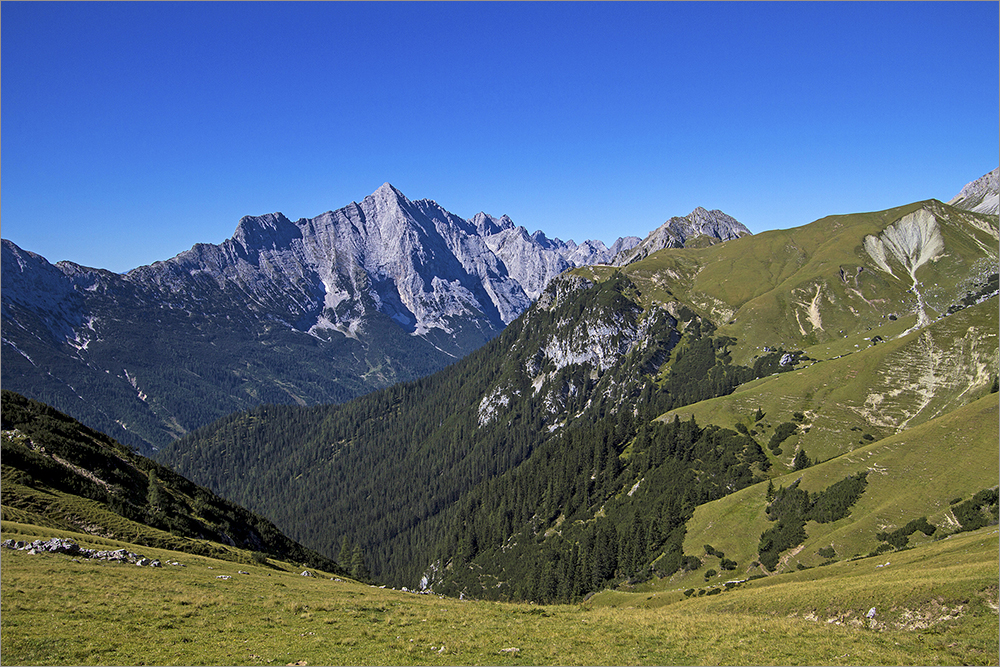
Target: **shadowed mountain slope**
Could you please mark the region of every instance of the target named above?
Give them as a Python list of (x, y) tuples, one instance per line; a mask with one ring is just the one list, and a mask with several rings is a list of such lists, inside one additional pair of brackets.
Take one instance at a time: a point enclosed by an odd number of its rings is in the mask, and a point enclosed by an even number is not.
[(257, 552), (262, 563), (267, 556), (309, 565), (332, 572), (343, 572), (336, 563), (287, 538), (269, 521), (217, 496), (212, 491), (194, 484), (165, 467), (130, 451), (127, 447), (45, 405), (4, 389), (2, 393), (2, 499), (4, 520), (68, 530), (145, 545), (232, 560), (246, 557), (230, 547)]
[[(372, 553), (373, 570), (390, 583), (489, 597), (570, 599), (613, 581), (671, 575), (684, 566), (683, 537), (693, 508), (794, 468), (800, 449), (812, 460), (831, 458), (939, 417), (988, 393), (997, 376), (996, 302), (997, 220), (929, 200), (880, 212), (835, 216), (792, 230), (770, 232), (701, 248), (665, 249), (624, 267), (598, 266), (577, 268), (550, 284), (533, 306), (488, 345), (439, 374), (340, 406), (308, 410), (267, 408), (232, 416), (175, 443), (161, 454), (179, 470), (269, 515), (297, 538), (327, 553), (346, 535)], [(742, 421), (762, 404), (773, 410), (764, 427)], [(671, 409), (685, 418), (652, 421)], [(790, 428), (778, 448), (769, 438)], [(731, 407), (702, 413), (711, 404)]]

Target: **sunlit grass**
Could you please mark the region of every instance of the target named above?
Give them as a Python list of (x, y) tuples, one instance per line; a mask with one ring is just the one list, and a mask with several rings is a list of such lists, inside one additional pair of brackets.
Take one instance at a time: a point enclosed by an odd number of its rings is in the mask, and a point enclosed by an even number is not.
[[(913, 603), (940, 595), (947, 605), (968, 598), (965, 615), (920, 631), (826, 623), (827, 602), (862, 610), (871, 603), (873, 562), (844, 564), (841, 573), (824, 567), (762, 581), (720, 595), (688, 599), (678, 594), (604, 593), (581, 605), (502, 604), (437, 598), (371, 587), (326, 576), (304, 577), (290, 564), (276, 570), (140, 547), (145, 556), (179, 560), (185, 567), (154, 568), (72, 560), (68, 556), (1, 551), (2, 605), (2, 664), (285, 664), (303, 661), (309, 664), (817, 664), (995, 664), (997, 660), (995, 589), (980, 595), (979, 589), (996, 582), (996, 536), (988, 532), (950, 545), (940, 543), (919, 562), (920, 549), (908, 551), (912, 569), (879, 570), (889, 587), (874, 604)], [(14, 524), (4, 523), (5, 537), (29, 538), (34, 535), (12, 534)], [(72, 536), (87, 547), (86, 536)], [(815, 621), (809, 611), (822, 611)]]
[[(951, 532), (946, 517), (950, 501), (996, 485), (1000, 467), (997, 459), (998, 399), (995, 393), (938, 419), (860, 448), (849, 454), (773, 480), (774, 486), (787, 486), (801, 477), (803, 487), (814, 493), (851, 474), (869, 470), (868, 487), (852, 509), (852, 517), (827, 524), (807, 523), (808, 539), (784, 569), (795, 569), (798, 565), (817, 566), (826, 560), (817, 550), (833, 545), (839, 561), (869, 553), (878, 546), (877, 532), (902, 526), (908, 521), (924, 515), (944, 533)], [(748, 566), (758, 559), (757, 548), (760, 534), (771, 525), (766, 516), (766, 482), (697, 507), (688, 525), (684, 545), (685, 554), (704, 556), (704, 545), (709, 543), (740, 564), (738, 570), (727, 574), (726, 579), (739, 579), (761, 571)], [(676, 585), (686, 587), (700, 584), (704, 568), (682, 578)], [(921, 534), (910, 539), (913, 545), (930, 540)]]

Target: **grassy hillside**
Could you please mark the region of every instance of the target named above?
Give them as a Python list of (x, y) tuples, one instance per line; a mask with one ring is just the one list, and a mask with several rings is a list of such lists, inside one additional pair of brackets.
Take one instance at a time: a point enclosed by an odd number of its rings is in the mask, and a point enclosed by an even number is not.
[[(954, 513), (956, 499), (967, 500), (982, 489), (995, 488), (1000, 474), (997, 452), (998, 434), (998, 394), (992, 394), (944, 416), (820, 464), (772, 479), (774, 487), (788, 486), (801, 478), (801, 487), (814, 493), (849, 475), (867, 471), (868, 486), (845, 519), (824, 524), (809, 522), (806, 527), (808, 537), (801, 547), (786, 552), (780, 571), (794, 571), (798, 566), (814, 567), (830, 560), (843, 560), (872, 553), (882, 544), (877, 538), (879, 532), (891, 532), (922, 516), (939, 529), (932, 539), (919, 532), (910, 537), (910, 544), (919, 544), (942, 538), (960, 528)], [(760, 535), (772, 525), (765, 514), (767, 484), (759, 484), (697, 508), (687, 526), (683, 552), (704, 559), (704, 568), (660, 582), (663, 589), (704, 585), (704, 572), (710, 568), (718, 569), (718, 558), (705, 555), (704, 545), (709, 544), (740, 564), (736, 570), (711, 578), (711, 582), (745, 578), (765, 571), (755, 565)], [(820, 550), (832, 548), (835, 556), (820, 555)]]
[[(732, 426), (739, 423), (751, 430), (778, 466), (789, 466), (798, 449), (804, 449), (813, 461), (825, 460), (942, 415), (988, 393), (999, 372), (1000, 350), (998, 339), (998, 299), (992, 298), (983, 303), (961, 310), (901, 339), (892, 335), (906, 325), (897, 323), (866, 333), (882, 336), (885, 342), (875, 344), (860, 336), (847, 337), (842, 344), (821, 344), (805, 350), (812, 363), (798, 370), (757, 380), (739, 387), (734, 393), (668, 412), (663, 418), (669, 421), (675, 414), (686, 420), (693, 414), (698, 422)], [(795, 423), (797, 431), (781, 444), (782, 455), (775, 457), (766, 444), (781, 423)], [(755, 420), (758, 408), (765, 414), (763, 420)]]
[[(928, 201), (880, 212), (830, 217), (799, 228), (686, 251), (666, 250), (625, 268), (585, 268), (551, 286), (536, 305), (478, 353), (429, 378), (389, 388), (345, 405), (304, 408), (266, 406), (222, 420), (164, 449), (183, 470), (265, 512), (330, 556), (344, 536), (363, 546), (394, 585), (427, 586), (449, 598), (365, 586), (335, 575), (301, 576), (304, 562), (323, 568), (331, 562), (290, 542), (270, 524), (50, 409), (3, 392), (3, 537), (19, 539), (70, 534), (85, 547), (136, 544), (151, 557), (184, 564), (154, 569), (2, 549), (2, 664), (998, 664), (998, 499), (1000, 419), (996, 220)], [(577, 602), (571, 605), (488, 603), (485, 599)]]
[(2, 391), (2, 477), (0, 483), (3, 519), (67, 530), (230, 560), (245, 552), (229, 549), (237, 546), (257, 553), (258, 560), (268, 556), (295, 560), (334, 572), (341, 571), (335, 562), (301, 546), (280, 533), (271, 522), (196, 485), (171, 470), (137, 454), (112, 439), (43, 404), (6, 390)]
[[(0, 550), (2, 664), (44, 665), (215, 664), (277, 665), (296, 664), (997, 664), (997, 534), (992, 527), (899, 554), (891, 568), (875, 569), (870, 559), (755, 581), (726, 593), (685, 599), (683, 595), (603, 593), (584, 605), (533, 605), (464, 601), (370, 587), (340, 577), (301, 577), (302, 568), (274, 561), (268, 569), (157, 549), (142, 549), (149, 557), (181, 564), (157, 569), (77, 559), (62, 555)], [(3, 521), (1, 537), (27, 540), (58, 535), (75, 539), (84, 547), (127, 548), (126, 543)], [(878, 610), (873, 623), (863, 618), (872, 605)]]
[[(765, 346), (798, 349), (869, 332), (897, 319), (916, 314), (921, 306), (931, 320), (962, 302), (967, 295), (979, 293), (998, 272), (997, 217), (974, 214), (931, 200), (877, 212), (831, 216), (798, 228), (770, 231), (701, 249), (667, 249), (623, 269), (652, 301), (682, 300), (719, 325), (721, 334), (734, 337), (741, 343), (734, 351), (735, 363), (746, 363)], [(865, 247), (868, 237), (877, 239), (901, 221), (932, 227), (913, 233), (929, 245), (920, 233), (940, 240), (941, 248), (915, 260), (918, 289), (905, 268), (892, 256), (881, 265)], [(925, 248), (915, 247), (912, 254), (919, 255)]]
[[(688, 596), (680, 590), (607, 591), (592, 597), (590, 604), (629, 611), (648, 610), (700, 618), (714, 618), (721, 629), (739, 622), (746, 623), (744, 634), (727, 647), (722, 641), (705, 664), (756, 664), (743, 659), (746, 645), (754, 641), (768, 646), (760, 651), (758, 664), (883, 664), (888, 657), (870, 642), (893, 636), (894, 645), (901, 652), (892, 659), (898, 664), (996, 664), (999, 645), (997, 623), (997, 528), (993, 526), (889, 555), (836, 563), (755, 580), (729, 587), (703, 584)], [(828, 630), (820, 635), (774, 636), (768, 624), (779, 620)], [(835, 646), (838, 631), (853, 628), (855, 646)]]
[[(401, 384), (340, 406), (301, 408), (267, 406), (221, 420), (165, 447), (158, 455), (180, 472), (271, 518), (293, 537), (326, 554), (335, 553), (344, 536), (364, 548), (375, 576), (386, 583), (415, 587), (435, 560), (450, 561), (460, 543), (467, 561), (481, 551), (499, 550), (514, 533), (581, 512), (590, 516), (626, 482), (618, 456), (639, 427), (668, 407), (724, 393), (757, 372), (729, 364), (726, 340), (712, 335), (715, 327), (680, 307), (676, 316), (663, 309), (644, 310), (635, 302), (634, 285), (623, 276), (597, 284), (570, 280), (554, 282), (535, 305), (486, 346), (438, 374), (413, 383)], [(675, 512), (658, 527), (661, 542), (684, 516)], [(508, 573), (503, 578), (520, 586), (531, 581)], [(668, 358), (673, 360), (656, 383), (652, 378)], [(740, 458), (745, 443), (733, 443), (731, 454)], [(707, 485), (696, 497), (725, 491)], [(744, 466), (739, 478), (753, 476)]]
[[(377, 576), (394, 585), (431, 585), (436, 591), (498, 599), (573, 600), (613, 580), (625, 581), (672, 574), (678, 568), (684, 524), (696, 506), (810, 462), (825, 461), (939, 417), (988, 393), (998, 374), (996, 221), (931, 200), (879, 212), (827, 217), (805, 226), (701, 248), (665, 250), (627, 267), (589, 267), (553, 283), (533, 307), (484, 348), (435, 376), (380, 392), (334, 409), (263, 408), (224, 419), (162, 449), (159, 458), (208, 486), (271, 517), (297, 539), (331, 555), (344, 537), (362, 544)], [(672, 407), (664, 422), (691, 422), (687, 434), (647, 422)]]

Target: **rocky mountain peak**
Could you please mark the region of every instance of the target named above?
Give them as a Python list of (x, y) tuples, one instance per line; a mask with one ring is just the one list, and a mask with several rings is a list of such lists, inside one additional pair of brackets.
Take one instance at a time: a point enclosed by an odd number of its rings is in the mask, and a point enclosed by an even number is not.
[(405, 211), (412, 207), (412, 202), (401, 192), (389, 183), (386, 182), (370, 195), (364, 198), (361, 203), (361, 209), (368, 211), (373, 211), (378, 218), (395, 217), (401, 215), (405, 215)]
[(513, 221), (506, 215), (496, 218), (484, 212), (479, 212), (469, 221), (476, 229), (479, 234), (483, 236), (497, 234), (515, 227)]
[(279, 212), (256, 216), (244, 216), (239, 222), (233, 235), (232, 240), (247, 250), (268, 248), (272, 249), (287, 246), (293, 239), (301, 237), (301, 232), (298, 227)]
[(699, 206), (685, 217), (672, 217), (635, 246), (620, 251), (615, 255), (613, 264), (623, 266), (642, 259), (662, 249), (684, 247), (690, 239), (704, 235), (713, 243), (731, 240), (751, 234), (750, 230), (734, 218), (719, 210), (708, 210)]
[(965, 185), (959, 193), (947, 203), (953, 206), (976, 212), (995, 215), (1000, 213), (1000, 167)]
[(369, 196), (376, 199), (392, 199), (400, 201), (409, 201), (401, 191), (396, 188), (389, 182), (385, 182), (375, 191)]

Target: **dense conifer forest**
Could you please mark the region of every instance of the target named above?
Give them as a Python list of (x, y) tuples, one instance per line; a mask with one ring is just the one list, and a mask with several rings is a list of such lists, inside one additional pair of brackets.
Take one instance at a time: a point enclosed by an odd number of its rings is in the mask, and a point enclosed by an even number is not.
[[(716, 335), (714, 325), (685, 308), (643, 310), (636, 285), (620, 273), (609, 280), (565, 293), (552, 285), (544, 306), (532, 308), (484, 348), (435, 375), (382, 390), (343, 405), (314, 407), (267, 406), (231, 415), (171, 445), (161, 453), (178, 471), (271, 518), (289, 534), (325, 554), (337, 555), (345, 538), (362, 550), (373, 579), (399, 586), (416, 586), (423, 576), (440, 591), (510, 599), (574, 600), (611, 579), (669, 573), (681, 566), (680, 542), (686, 521), (695, 506), (757, 482), (770, 464), (761, 447), (750, 435), (688, 421), (663, 424), (651, 421), (670, 408), (729, 393), (744, 381), (793, 367), (779, 365), (783, 350), (763, 355), (752, 368), (733, 364), (727, 349), (736, 341)], [(645, 328), (642, 344), (630, 347), (622, 362), (603, 370), (592, 363), (557, 365), (538, 354), (562, 322), (610, 322)], [(504, 386), (502, 418), (484, 419), (483, 397)]]

